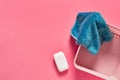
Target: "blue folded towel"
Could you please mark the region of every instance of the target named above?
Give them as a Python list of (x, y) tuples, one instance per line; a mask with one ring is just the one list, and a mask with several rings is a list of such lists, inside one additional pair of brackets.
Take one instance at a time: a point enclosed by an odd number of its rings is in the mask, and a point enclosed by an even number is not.
[(76, 20), (76, 21), (72, 29), (71, 28), (71, 33), (72, 37), (76, 40), (76, 43), (81, 45), (85, 47), (91, 54), (97, 54), (99, 52), (100, 46), (101, 46), (103, 42), (112, 40), (113, 36), (112, 32), (109, 30), (108, 26), (103, 18), (100, 13), (96, 12), (82, 12), (78, 14)]

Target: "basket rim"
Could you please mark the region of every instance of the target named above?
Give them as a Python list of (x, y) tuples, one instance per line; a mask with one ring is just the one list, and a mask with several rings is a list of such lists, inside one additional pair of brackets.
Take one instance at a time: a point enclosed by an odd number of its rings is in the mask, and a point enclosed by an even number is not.
[[(79, 46), (76, 53), (74, 60), (74, 65), (76, 69), (81, 70), (85, 72), (89, 73), (100, 78), (105, 79), (105, 80), (109, 78), (110, 76), (100, 73), (96, 71), (92, 70), (89, 69), (79, 65), (76, 63), (77, 57), (79, 53), (80, 48), (81, 50), (82, 45), (79, 45)], [(108, 24), (109, 27), (112, 33), (116, 35), (120, 36), (120, 28), (113, 26)]]

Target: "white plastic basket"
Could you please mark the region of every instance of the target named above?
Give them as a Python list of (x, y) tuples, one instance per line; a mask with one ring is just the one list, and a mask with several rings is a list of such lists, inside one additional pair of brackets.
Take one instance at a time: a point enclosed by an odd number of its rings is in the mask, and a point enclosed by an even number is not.
[(84, 47), (80, 45), (78, 48), (76, 55), (74, 59), (74, 65), (78, 70), (82, 70), (83, 71), (91, 74), (106, 80), (120, 80), (120, 29), (109, 25), (110, 30), (113, 32), (114, 36), (113, 40), (109, 42), (103, 43), (103, 45), (101, 47), (100, 51), (97, 55), (93, 55), (88, 52)]

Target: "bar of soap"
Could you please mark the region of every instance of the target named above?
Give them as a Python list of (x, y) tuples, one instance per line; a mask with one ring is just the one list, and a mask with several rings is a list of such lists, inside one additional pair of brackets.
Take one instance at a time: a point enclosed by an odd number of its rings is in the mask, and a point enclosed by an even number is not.
[(62, 71), (68, 70), (69, 66), (68, 68), (68, 64), (65, 56), (63, 52), (59, 52), (55, 54), (54, 55), (54, 60), (56, 65), (59, 72), (64, 72)]

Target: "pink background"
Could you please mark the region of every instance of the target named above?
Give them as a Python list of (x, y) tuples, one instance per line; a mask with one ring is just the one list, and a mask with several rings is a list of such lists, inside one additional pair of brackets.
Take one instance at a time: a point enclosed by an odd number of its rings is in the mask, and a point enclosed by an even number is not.
[[(76, 16), (78, 12), (87, 11), (99, 11), (110, 25), (120, 26), (120, 22), (119, 24), (120, 18), (120, 13), (119, 9), (120, 1), (118, 0), (109, 0), (109, 2), (104, 0), (51, 0), (0, 0), (0, 80), (101, 80), (101, 79), (86, 73), (78, 70), (74, 68), (73, 63), (73, 61), (77, 47), (74, 42), (74, 41), (70, 36), (70, 30), (73, 25), (75, 21)], [(68, 71), (61, 73), (58, 72), (55, 65), (54, 64), (53, 58), (53, 54), (61, 50), (64, 52), (67, 58), (70, 67)]]

